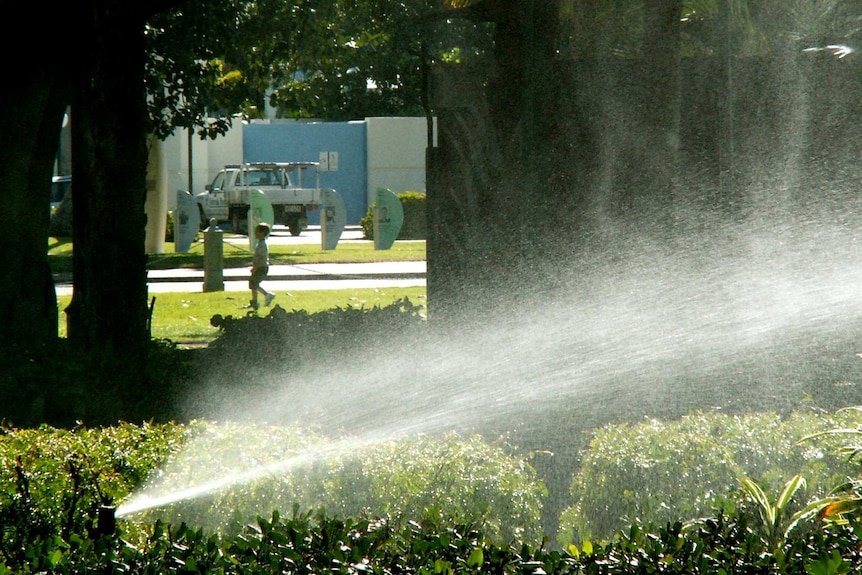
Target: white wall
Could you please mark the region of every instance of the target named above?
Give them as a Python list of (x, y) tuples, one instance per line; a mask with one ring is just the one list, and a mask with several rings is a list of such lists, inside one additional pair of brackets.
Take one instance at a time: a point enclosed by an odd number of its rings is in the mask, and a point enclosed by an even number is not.
[[(191, 143), (192, 163), (192, 195), (203, 192), (214, 176), (226, 164), (239, 163), (243, 162), (242, 141), (242, 122), (235, 122), (231, 130), (224, 136), (220, 136), (215, 140), (201, 140), (199, 136), (193, 134)], [(164, 142), (164, 160), (166, 164), (168, 199), (168, 209), (173, 210), (176, 206), (176, 191), (189, 189), (189, 149), (188, 130), (181, 129)]]
[(163, 143), (155, 138), (151, 138), (149, 143), (150, 147), (147, 171), (147, 193), (145, 205), (147, 219), (145, 243), (147, 254), (159, 254), (164, 253), (165, 245), (167, 202), (169, 196), (167, 188), (167, 171), (165, 161), (165, 152)]
[(427, 138), (427, 128), (426, 119), (421, 117), (389, 118), (367, 118), (367, 147), (368, 193), (369, 205), (373, 201), (378, 188), (386, 188), (394, 192), (413, 191), (424, 192), (426, 188), (425, 179), (425, 158)]
[[(420, 117), (366, 118), (367, 130), (367, 152), (368, 202), (372, 203), (378, 188), (386, 188), (395, 192), (412, 191), (424, 192), (426, 188), (425, 177), (425, 158), (427, 138), (427, 119)], [(194, 134), (192, 140), (193, 195), (204, 191), (205, 186), (224, 165), (243, 162), (243, 123), (235, 122), (231, 130), (225, 135), (213, 140), (202, 140)], [(167, 174), (168, 210), (176, 209), (176, 190), (188, 190), (188, 130), (177, 130), (176, 134), (164, 141), (164, 159)]]
[[(233, 126), (229, 132), (224, 136), (220, 136), (215, 140), (207, 140), (206, 145), (206, 149), (208, 153), (206, 163), (209, 174), (205, 181), (201, 181), (200, 191), (204, 191), (204, 185), (210, 183), (217, 172), (222, 169), (228, 164), (236, 164), (244, 162), (243, 151), (243, 123), (239, 121), (234, 121)], [(199, 140), (195, 140), (195, 145), (203, 145), (204, 143)], [(197, 188), (197, 181), (194, 186)]]

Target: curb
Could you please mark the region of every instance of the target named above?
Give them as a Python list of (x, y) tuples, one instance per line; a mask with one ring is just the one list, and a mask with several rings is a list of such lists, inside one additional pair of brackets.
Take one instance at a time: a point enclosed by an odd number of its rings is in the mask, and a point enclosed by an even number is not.
[[(350, 280), (399, 280), (426, 279), (426, 271), (375, 271), (371, 269), (363, 270), (354, 268), (346, 273), (339, 273), (329, 270), (318, 271), (295, 268), (289, 273), (284, 273), (284, 268), (289, 266), (272, 266), (276, 268), (267, 277), (267, 281), (327, 281)], [(204, 270), (179, 268), (163, 270), (149, 270), (147, 274), (147, 283), (182, 283), (203, 282), (205, 278)], [(223, 280), (228, 281), (247, 281), (249, 274), (248, 268), (229, 268), (223, 270)], [(69, 285), (73, 283), (73, 274), (68, 272), (64, 273), (51, 274), (55, 285)], [(349, 264), (329, 264), (330, 269), (332, 265), (351, 265)]]
[[(373, 280), (396, 279), (426, 279), (426, 273), (403, 273), (359, 274), (325, 274), (287, 275), (268, 275), (265, 281), (327, 281), (350, 280), (360, 280), (364, 279)], [(201, 272), (200, 276), (162, 277), (148, 277), (148, 283), (168, 283), (201, 282), (205, 278)], [(230, 274), (224, 274), (224, 281), (243, 281), (248, 279), (248, 273), (242, 275)]]

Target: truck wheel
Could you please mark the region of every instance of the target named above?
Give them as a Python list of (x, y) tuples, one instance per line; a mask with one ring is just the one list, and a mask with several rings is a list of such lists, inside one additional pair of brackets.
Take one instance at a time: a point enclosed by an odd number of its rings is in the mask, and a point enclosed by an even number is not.
[(209, 226), (209, 222), (205, 215), (203, 207), (200, 205), (198, 205), (198, 209), (200, 217), (199, 227), (201, 231), (205, 231)]
[(248, 215), (247, 210), (233, 209), (231, 212), (232, 232), (237, 234), (248, 235), (247, 217)]

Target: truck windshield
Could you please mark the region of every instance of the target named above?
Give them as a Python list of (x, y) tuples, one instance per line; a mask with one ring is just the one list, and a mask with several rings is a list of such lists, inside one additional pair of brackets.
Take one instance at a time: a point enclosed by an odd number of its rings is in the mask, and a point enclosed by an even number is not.
[(225, 172), (221, 171), (223, 172), (218, 173), (214, 179), (210, 187), (210, 191), (220, 191), (224, 189)]
[(286, 184), (286, 174), (279, 170), (270, 170), (255, 169), (241, 172), (238, 179), (238, 185), (261, 186), (280, 186), (284, 187)]

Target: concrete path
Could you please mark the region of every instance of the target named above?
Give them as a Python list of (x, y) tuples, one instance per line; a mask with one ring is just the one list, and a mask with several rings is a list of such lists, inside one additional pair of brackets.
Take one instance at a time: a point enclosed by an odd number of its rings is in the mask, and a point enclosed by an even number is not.
[[(334, 264), (272, 265), (264, 286), (271, 291), (378, 288), (387, 287), (425, 287), (426, 261), (415, 262), (391, 262)], [(173, 269), (169, 270), (149, 270), (148, 283), (150, 293), (182, 292), (199, 293), (203, 291), (204, 271), (193, 269)], [(290, 235), (285, 228), (277, 225), (269, 241), (274, 244), (320, 243), (320, 227), (313, 227), (296, 237)], [(223, 271), (224, 291), (248, 291), (249, 267), (239, 268), (228, 268)], [(362, 239), (362, 232), (357, 228), (347, 228), (339, 241), (369, 241)], [(60, 282), (55, 285), (57, 295), (72, 295), (72, 283)], [(240, 237), (226, 238), (230, 243), (247, 243), (247, 239)]]

